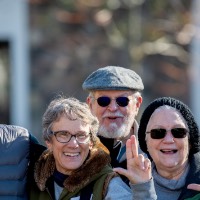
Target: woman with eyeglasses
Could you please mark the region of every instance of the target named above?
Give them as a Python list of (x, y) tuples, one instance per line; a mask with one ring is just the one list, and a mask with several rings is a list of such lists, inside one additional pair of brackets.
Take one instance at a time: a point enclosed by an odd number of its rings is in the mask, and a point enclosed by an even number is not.
[(198, 191), (188, 189), (188, 184), (195, 183), (200, 184), (200, 138), (198, 126), (190, 109), (182, 102), (176, 99), (169, 97), (163, 97), (155, 100), (145, 109), (141, 117), (138, 133), (139, 144), (141, 148), (148, 156), (152, 162), (152, 174), (154, 181), (155, 190), (158, 200), (179, 200), (196, 198)]
[(146, 158), (140, 159), (134, 146), (128, 153), (129, 155), (133, 153), (135, 157), (135, 169), (127, 172), (130, 172), (128, 176), (131, 174), (130, 184), (131, 188), (129, 188), (113, 170), (110, 166), (110, 159), (108, 151), (99, 140), (96, 135), (98, 128), (98, 121), (91, 113), (87, 104), (81, 102), (74, 98), (66, 98), (60, 97), (60, 98), (53, 100), (49, 105), (43, 116), (43, 136), (48, 148), (40, 157), (35, 166), (34, 179), (31, 189), (30, 196), (30, 200), (91, 200), (89, 199), (98, 200), (106, 199), (104, 200), (122, 200), (143, 199), (156, 199), (156, 196), (151, 192), (153, 183), (150, 170), (150, 161)]

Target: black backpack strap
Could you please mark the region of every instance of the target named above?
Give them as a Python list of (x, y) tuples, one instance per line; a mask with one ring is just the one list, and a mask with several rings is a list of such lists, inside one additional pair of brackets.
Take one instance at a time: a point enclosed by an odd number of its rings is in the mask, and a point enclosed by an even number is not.
[(93, 182), (92, 182), (85, 187), (81, 190), (80, 199), (81, 200), (90, 200), (93, 193), (93, 189), (95, 182), (94, 180)]

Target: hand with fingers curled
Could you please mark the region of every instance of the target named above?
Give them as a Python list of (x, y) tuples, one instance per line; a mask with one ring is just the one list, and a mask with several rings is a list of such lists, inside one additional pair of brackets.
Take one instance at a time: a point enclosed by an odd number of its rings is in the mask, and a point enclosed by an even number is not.
[[(200, 192), (200, 184), (192, 183), (188, 185), (187, 188), (187, 189), (194, 190)], [(190, 198), (186, 198), (185, 200), (199, 200), (200, 198), (200, 193), (199, 193), (194, 196)]]
[(199, 184), (192, 183), (188, 185), (187, 188), (193, 190), (199, 191), (200, 193), (200, 184)]
[(138, 154), (138, 144), (135, 136), (133, 134), (130, 139), (127, 140), (126, 145), (127, 166), (127, 169), (119, 168), (114, 168), (114, 171), (118, 173), (127, 177), (132, 184), (137, 184), (144, 183), (148, 181), (152, 178), (151, 167), (151, 161), (147, 158), (145, 158), (143, 154)]

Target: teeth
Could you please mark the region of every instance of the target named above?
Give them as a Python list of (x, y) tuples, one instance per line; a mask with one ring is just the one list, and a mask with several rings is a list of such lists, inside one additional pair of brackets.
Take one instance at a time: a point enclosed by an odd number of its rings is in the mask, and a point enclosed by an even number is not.
[(74, 157), (74, 156), (78, 156), (80, 154), (78, 153), (64, 153), (64, 155)]
[(166, 153), (172, 153), (170, 152), (176, 153), (178, 151), (176, 150), (161, 150), (161, 152)]
[(171, 152), (173, 150), (164, 150), (164, 152)]

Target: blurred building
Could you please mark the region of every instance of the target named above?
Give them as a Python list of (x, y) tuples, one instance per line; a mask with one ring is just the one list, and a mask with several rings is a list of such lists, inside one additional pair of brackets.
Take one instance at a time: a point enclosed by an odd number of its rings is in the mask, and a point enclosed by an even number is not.
[[(145, 85), (143, 105), (141, 111), (152, 99), (162, 96), (170, 96), (178, 98), (190, 106), (194, 112), (200, 125), (198, 96), (200, 87), (198, 55), (193, 53), (198, 51), (199, 43), (191, 39), (195, 33), (191, 20), (191, 14), (190, 5), (192, 1), (183, 0), (177, 1), (134, 1), (112, 0), (55, 0), (0, 0), (0, 122), (3, 123), (20, 125), (26, 127), (36, 136), (41, 137), (41, 125), (42, 115), (50, 101), (57, 95), (62, 94), (68, 97), (73, 96), (85, 102), (87, 94), (81, 87), (83, 80), (93, 71), (100, 67), (110, 65), (123, 66), (134, 70), (142, 76)], [(195, 13), (200, 13), (198, 6), (195, 6)], [(197, 47), (191, 49), (190, 43)]]

